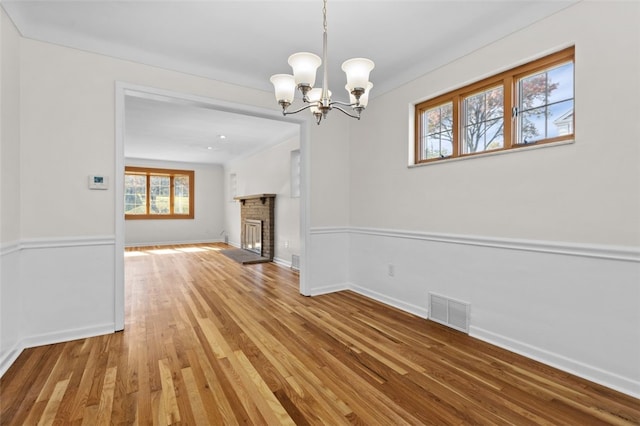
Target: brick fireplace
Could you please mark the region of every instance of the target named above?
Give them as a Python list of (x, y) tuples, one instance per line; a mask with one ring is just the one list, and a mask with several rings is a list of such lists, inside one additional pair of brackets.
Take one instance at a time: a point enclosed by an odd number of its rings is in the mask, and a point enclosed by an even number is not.
[(275, 201), (275, 194), (257, 194), (253, 195), (241, 196), (233, 198), (241, 203), (241, 247), (254, 252), (271, 261), (273, 260), (275, 248), (274, 217)]

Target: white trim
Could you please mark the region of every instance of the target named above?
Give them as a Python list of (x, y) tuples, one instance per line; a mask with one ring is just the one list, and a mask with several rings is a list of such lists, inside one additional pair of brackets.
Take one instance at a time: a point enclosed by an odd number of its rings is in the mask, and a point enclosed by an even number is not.
[(291, 268), (292, 265), (290, 261), (286, 261), (286, 260), (280, 258), (274, 257), (273, 259), (273, 263), (275, 263), (280, 266), (288, 268)]
[(349, 289), (359, 294), (382, 303), (425, 319), (429, 318), (427, 309), (416, 305), (410, 304), (377, 292), (358, 286), (354, 284), (350, 284)]
[(19, 251), (20, 249), (20, 242), (18, 241), (13, 241), (15, 242), (5, 243), (1, 245), (0, 246), (0, 256), (3, 256), (11, 254)]
[(77, 247), (92, 246), (115, 245), (115, 236), (85, 236), (83, 237), (64, 237), (48, 238), (26, 239), (20, 241), (20, 249), (43, 249), (58, 248)]
[(17, 342), (11, 349), (7, 351), (4, 355), (0, 356), (0, 377), (2, 377), (6, 372), (14, 363), (23, 351), (25, 348), (22, 344), (22, 342)]
[(4, 256), (24, 250), (59, 248), (95, 246), (115, 245), (115, 236), (83, 236), (81, 237), (63, 237), (26, 239), (6, 244), (0, 247), (0, 256)]
[(594, 382), (607, 387), (632, 396), (636, 398), (640, 398), (640, 382), (605, 371), (592, 366), (530, 345), (471, 325), (470, 330), (470, 336), (502, 348), (561, 370)]
[(333, 293), (346, 290), (351, 290), (352, 285), (349, 283), (342, 283), (338, 284), (334, 284), (323, 286), (316, 287), (312, 290), (308, 296), (316, 296)]
[(125, 244), (125, 247), (130, 248), (138, 247), (157, 246), (179, 245), (188, 244), (205, 244), (224, 243), (224, 240), (220, 239), (215, 240), (192, 240), (170, 241), (144, 242), (134, 243)]
[[(456, 244), (460, 244), (514, 250), (529, 251), (553, 254), (605, 259), (621, 261), (640, 262), (640, 248), (632, 247), (577, 243), (515, 239), (488, 237), (470, 235), (446, 234), (372, 228), (361, 228), (355, 227), (341, 232), (347, 232), (354, 234), (373, 235), (394, 238), (411, 239)], [(325, 229), (335, 229), (337, 233), (339, 228), (320, 228), (317, 232), (314, 228), (311, 233), (326, 233)]]
[(125, 161), (124, 149), (125, 131), (125, 92), (128, 86), (119, 81), (115, 81), (114, 100), (115, 106), (114, 115), (115, 121), (114, 174), (115, 178), (114, 203), (115, 215), (114, 219), (115, 235), (114, 260), (114, 308), (115, 330), (118, 331), (124, 330), (125, 315), (124, 262), (125, 230), (124, 207), (124, 183)]
[(334, 234), (349, 233), (354, 228), (346, 227), (316, 227), (310, 229), (310, 233), (311, 235)]
[(15, 344), (0, 360), (0, 376), (1, 378), (13, 364), (25, 349), (33, 347), (59, 343), (88, 338), (114, 333), (114, 323), (101, 324), (102, 325), (56, 332), (26, 337)]
[(104, 335), (114, 333), (114, 323), (105, 323), (105, 324), (82, 328), (59, 331), (26, 337), (21, 342), (24, 346), (24, 348), (28, 348), (71, 341)]
[(633, 247), (565, 242), (519, 239), (500, 238), (471, 235), (434, 233), (404, 230), (397, 230), (377, 228), (357, 227), (319, 227), (310, 229), (310, 235), (333, 234), (347, 233), (379, 236), (393, 238), (409, 239), (456, 244), (460, 244), (514, 250), (529, 251), (561, 255), (565, 255), (633, 262), (640, 262), (640, 248)]

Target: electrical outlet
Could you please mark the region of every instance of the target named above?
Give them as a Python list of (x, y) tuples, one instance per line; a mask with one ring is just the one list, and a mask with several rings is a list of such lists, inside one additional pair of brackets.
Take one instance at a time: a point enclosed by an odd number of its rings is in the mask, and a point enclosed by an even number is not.
[(392, 277), (395, 275), (395, 265), (391, 264), (388, 264), (388, 275)]

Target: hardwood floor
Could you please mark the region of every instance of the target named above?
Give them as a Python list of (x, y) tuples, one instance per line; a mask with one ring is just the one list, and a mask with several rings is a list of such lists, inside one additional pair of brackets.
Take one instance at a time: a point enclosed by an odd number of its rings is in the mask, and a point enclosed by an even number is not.
[(388, 307), (348, 291), (310, 298), (299, 295), (297, 273), (273, 264), (239, 265), (218, 253), (225, 245), (212, 244), (127, 250), (126, 262), (126, 327), (124, 332), (25, 350), (0, 382), (0, 423), (4, 425), (56, 424), (60, 425), (153, 424), (209, 425), (254, 424), (268, 425), (345, 424), (389, 425), (409, 424), (495, 424), (640, 425), (640, 401), (487, 344), (431, 322)]

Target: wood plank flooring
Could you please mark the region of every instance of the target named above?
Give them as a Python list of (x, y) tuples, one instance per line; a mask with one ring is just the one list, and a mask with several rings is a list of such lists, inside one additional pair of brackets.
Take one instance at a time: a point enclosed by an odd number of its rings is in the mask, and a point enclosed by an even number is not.
[(109, 424), (200, 425), (336, 425), (347, 424), (390, 425), (413, 424), (448, 425), (453, 424), (640, 425), (640, 401), (484, 343), (454, 331), (347, 291), (310, 298), (299, 295), (297, 273), (273, 264), (240, 265), (220, 254), (223, 244), (159, 247), (126, 251), (126, 327), (124, 332), (25, 350), (0, 382), (0, 425), (105, 425)]

